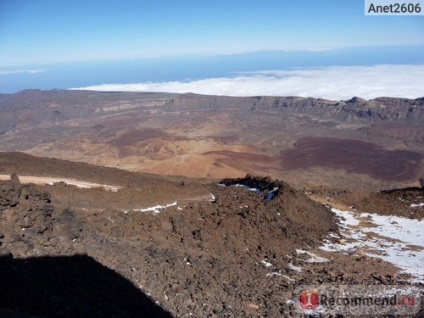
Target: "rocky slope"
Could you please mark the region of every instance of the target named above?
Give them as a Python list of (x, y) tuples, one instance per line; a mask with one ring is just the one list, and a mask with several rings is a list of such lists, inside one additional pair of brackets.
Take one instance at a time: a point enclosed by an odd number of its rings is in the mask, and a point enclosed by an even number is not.
[[(123, 212), (104, 205), (93, 208), (69, 193), (74, 187), (70, 186), (67, 192), (54, 191), (60, 185), (45, 187), (20, 184), (18, 176), (13, 173), (11, 181), (1, 181), (0, 244), (0, 254), (10, 259), (0, 258), (4, 265), (2, 273), (8, 273), (19, 259), (36, 257), (86, 255), (114, 270), (152, 297), (177, 316), (185, 316), (191, 313), (198, 317), (229, 313), (239, 316), (249, 316), (249, 303), (262, 303), (263, 311), (276, 313), (282, 309), (277, 299), (281, 285), (270, 284), (267, 273), (287, 270), (290, 259), (296, 255), (295, 246), (312, 246), (329, 232), (336, 230), (331, 213), (326, 209), (307, 199), (304, 194), (294, 191), (287, 184), (277, 181), (261, 180), (268, 187), (279, 187), (278, 197), (270, 202), (264, 202), (263, 197), (238, 188), (225, 188), (214, 185), (206, 186), (217, 198), (214, 203), (206, 201), (189, 202), (184, 206), (170, 208), (158, 215), (136, 212)], [(116, 308), (106, 303), (109, 296), (99, 296), (94, 304), (88, 304), (88, 308), (71, 308), (82, 304), (69, 289), (76, 288), (67, 276), (71, 273), (66, 269), (56, 284), (57, 289), (52, 297), (70, 297), (70, 308), (48, 307), (36, 304), (37, 299), (45, 300), (48, 284), (52, 283), (49, 277), (38, 278), (40, 286), (36, 286), (36, 278), (25, 272), (26, 286), (33, 294), (25, 290), (19, 290), (20, 282), (5, 279), (0, 282), (2, 294), (0, 307), (33, 315), (51, 317), (59, 313), (66, 318), (78, 312), (92, 316), (120, 317), (119, 311), (132, 310), (124, 316), (132, 317), (142, 307), (130, 303), (130, 298)], [(85, 283), (87, 295), (92, 298), (97, 281), (87, 277)], [(81, 262), (79, 275), (88, 275), (83, 266), (92, 266), (88, 259), (68, 260)], [(75, 198), (69, 207), (63, 208), (62, 200), (70, 196)], [(105, 200), (109, 193), (97, 194), (97, 200)], [(111, 313), (101, 309), (102, 304), (110, 307)], [(160, 197), (164, 190), (158, 189), (153, 195)], [(64, 269), (67, 260), (58, 258)], [(42, 268), (38, 275), (49, 275)], [(270, 298), (271, 289), (277, 294)], [(57, 286), (59, 282), (64, 282), (65, 286)], [(153, 310), (151, 305), (147, 305), (147, 310)], [(266, 263), (272, 261), (272, 269)], [(53, 194), (44, 191), (51, 189)]]
[[(85, 178), (101, 183), (120, 182), (123, 188), (115, 192), (98, 189), (86, 189), (60, 183), (49, 185), (23, 185), (16, 174), (12, 174), (10, 181), (0, 181), (0, 313), (4, 317), (74, 317), (76, 312), (80, 316), (101, 317), (225, 317), (292, 317), (299, 314), (290, 301), (297, 286), (307, 284), (406, 284), (404, 275), (400, 275), (395, 267), (380, 260), (356, 253), (347, 255), (334, 253), (324, 254), (316, 248), (326, 239), (338, 237), (339, 231), (335, 215), (326, 207), (308, 198), (304, 191), (296, 190), (283, 181), (248, 176), (240, 179), (223, 179), (221, 184), (179, 179), (173, 180), (65, 161), (39, 158), (33, 161), (29, 155), (8, 154), (9, 164), (2, 166), (5, 173), (13, 169), (28, 173), (32, 163), (35, 171), (48, 172), (42, 168), (50, 165), (57, 178), (62, 174), (69, 178)], [(172, 202), (176, 204), (155, 213), (142, 212), (139, 208)], [(324, 264), (314, 253), (327, 258)]]

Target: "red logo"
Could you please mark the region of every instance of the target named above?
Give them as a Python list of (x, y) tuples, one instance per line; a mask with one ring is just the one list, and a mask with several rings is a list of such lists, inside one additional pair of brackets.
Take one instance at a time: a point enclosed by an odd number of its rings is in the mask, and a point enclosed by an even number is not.
[(301, 308), (306, 309), (314, 309), (318, 307), (319, 305), (319, 294), (317, 290), (305, 290), (300, 293), (299, 298)]

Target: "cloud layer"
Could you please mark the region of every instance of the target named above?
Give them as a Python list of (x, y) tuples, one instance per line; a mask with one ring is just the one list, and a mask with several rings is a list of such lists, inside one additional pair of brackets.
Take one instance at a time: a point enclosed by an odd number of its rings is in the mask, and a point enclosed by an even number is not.
[(396, 97), (415, 98), (424, 96), (424, 65), (379, 65), (375, 66), (334, 66), (330, 67), (265, 71), (246, 73), (239, 73), (232, 77), (211, 78), (187, 81), (178, 81), (151, 83), (153, 82), (126, 84), (106, 84), (77, 88), (89, 90), (108, 91), (162, 92), (185, 93), (189, 92), (194, 93), (212, 95), (245, 96), (255, 96), (259, 95), (274, 96), (293, 96), (312, 97), (338, 100), (342, 100), (357, 96), (367, 99), (385, 96), (390, 97)]
[(41, 69), (31, 70), (24, 70), (18, 69), (20, 70), (7, 70), (1, 71), (0, 69), (0, 75), (5, 75), (22, 74), (35, 74), (40, 73), (45, 71)]

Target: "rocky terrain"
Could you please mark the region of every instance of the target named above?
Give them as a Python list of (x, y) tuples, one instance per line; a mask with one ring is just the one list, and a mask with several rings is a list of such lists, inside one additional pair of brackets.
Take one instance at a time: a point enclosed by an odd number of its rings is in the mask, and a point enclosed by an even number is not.
[[(323, 241), (340, 237), (340, 228), (337, 216), (318, 200), (327, 196), (334, 205), (350, 204), (348, 192), (331, 193), (324, 189), (311, 193), (294, 189), (283, 181), (249, 176), (238, 179), (225, 178), (218, 183), (180, 178), (172, 179), (138, 174), (116, 169), (53, 159), (36, 158), (24, 154), (1, 153), (1, 174), (16, 170), (23, 176), (27, 174), (48, 176), (48, 166), (53, 176), (119, 186), (116, 192), (100, 188), (81, 188), (61, 182), (50, 185), (22, 184), (17, 174), (12, 173), (10, 181), (0, 181), (0, 296), (0, 314), (5, 317), (172, 317), (295, 317), (300, 315), (291, 301), (295, 288), (308, 284), (334, 284), (409, 285), (409, 275), (379, 258), (370, 257), (358, 250), (352, 253), (327, 252), (318, 248)], [(374, 208), (382, 203), (364, 195), (362, 201), (375, 202)], [(420, 208), (414, 218), (422, 218), (424, 211)], [(153, 206), (161, 206), (146, 213), (141, 210)], [(359, 207), (362, 200), (353, 200)], [(393, 195), (381, 193), (382, 198)]]
[(294, 97), (245, 97), (205, 96), (192, 94), (130, 93), (52, 90), (48, 91), (29, 90), (0, 97), (0, 151), (20, 151), (39, 156), (79, 161), (144, 173), (214, 179), (218, 180), (227, 177), (241, 177), (247, 174), (266, 175), (285, 180), (298, 188), (324, 185), (328, 187), (382, 189), (416, 186), (418, 179), (424, 175), (423, 99), (378, 98), (368, 101), (357, 97), (344, 101), (339, 101)]
[[(253, 97), (243, 98), (189, 94), (125, 93), (52, 90), (28, 90), (16, 94), (0, 95), (0, 279), (0, 317), (301, 317), (296, 290), (305, 285), (329, 285), (423, 286), (424, 241), (420, 239), (424, 220), (424, 194), (421, 180), (424, 175), (424, 99), (379, 98), (367, 101), (357, 97), (344, 101), (291, 97)], [(423, 317), (423, 311), (410, 316)]]

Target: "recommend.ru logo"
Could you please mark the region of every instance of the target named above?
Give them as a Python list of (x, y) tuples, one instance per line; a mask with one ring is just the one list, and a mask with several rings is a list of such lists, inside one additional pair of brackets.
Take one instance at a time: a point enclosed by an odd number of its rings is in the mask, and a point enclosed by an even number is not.
[(365, 315), (377, 316), (384, 315), (394, 315), (398, 316), (407, 315), (414, 315), (418, 313), (421, 307), (421, 289), (413, 286), (399, 285), (372, 285), (368, 286), (364, 285), (310, 285), (308, 286), (299, 286), (295, 291), (293, 295), (293, 299), (296, 310), (303, 314), (312, 315), (356, 315), (360, 316)]

